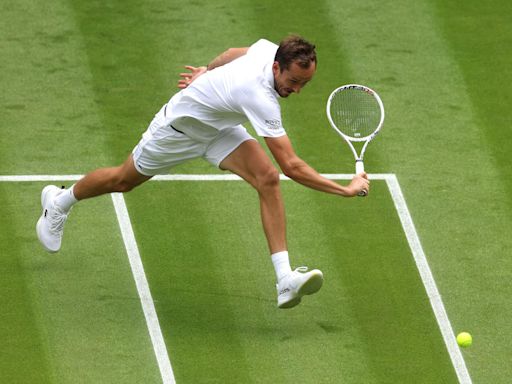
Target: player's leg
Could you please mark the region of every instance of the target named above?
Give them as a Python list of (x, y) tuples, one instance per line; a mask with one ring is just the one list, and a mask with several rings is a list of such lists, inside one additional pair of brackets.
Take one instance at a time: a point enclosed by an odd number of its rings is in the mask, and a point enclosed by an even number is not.
[(219, 167), (230, 171), (238, 175), (248, 182), (257, 190), (260, 201), (261, 216), (264, 230), (268, 243), (278, 282), (277, 286), (278, 302), (278, 308), (291, 308), (300, 303), (302, 296), (313, 294), (321, 288), (323, 281), (323, 273), (316, 269), (308, 272), (306, 267), (297, 268), (295, 272), (291, 270), (287, 248), (285, 211), (280, 189), (279, 173), (260, 145), (255, 140), (247, 140), (242, 143), (220, 162)]
[(61, 246), (64, 225), (72, 206), (80, 200), (97, 196), (107, 193), (116, 192), (126, 192), (130, 190), (151, 178), (138, 172), (134, 165), (132, 155), (131, 154), (122, 165), (117, 167), (98, 169), (88, 174), (69, 189), (61, 189), (53, 185), (49, 185), (44, 188), (41, 195), (41, 203), (43, 208), (43, 212), (36, 225), (36, 231), (39, 239), (44, 248), (50, 252), (57, 252)]
[(271, 254), (287, 250), (285, 211), (280, 189), (279, 180), (279, 173), (257, 141), (253, 140), (248, 140), (244, 142), (221, 162), (219, 166), (222, 169), (228, 170), (240, 176), (257, 190), (259, 196), (261, 216), (263, 227)]
[(139, 172), (134, 165), (133, 155), (130, 154), (124, 163), (117, 167), (106, 168), (98, 169), (88, 174), (74, 185), (73, 190), (74, 197), (78, 200), (86, 199), (108, 193), (117, 192), (127, 192), (151, 178), (153, 176), (147, 176)]
[(36, 226), (38, 236), (45, 249), (51, 252), (56, 252), (60, 249), (64, 225), (70, 209), (77, 201), (113, 192), (126, 192), (150, 179), (154, 175), (164, 173), (174, 166), (190, 159), (203, 156), (205, 144), (197, 142), (168, 126), (160, 112), (153, 120), (132, 153), (123, 164), (117, 167), (98, 169), (88, 174), (69, 189), (63, 191), (55, 186), (48, 186), (43, 189), (41, 200), (43, 208), (43, 213)]

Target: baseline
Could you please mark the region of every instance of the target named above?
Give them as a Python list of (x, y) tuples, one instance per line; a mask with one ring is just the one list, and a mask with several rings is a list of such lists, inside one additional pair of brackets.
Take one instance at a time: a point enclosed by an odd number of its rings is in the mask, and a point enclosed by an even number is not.
[[(231, 174), (170, 174), (166, 175), (158, 175), (153, 177), (150, 181), (237, 181), (242, 180), (239, 176)], [(0, 182), (31, 182), (54, 181), (77, 181), (84, 177), (84, 175), (0, 175)], [(322, 176), (332, 180), (349, 180), (355, 175), (351, 174), (322, 174)], [(370, 174), (368, 175), (371, 180), (386, 180), (390, 177), (394, 176), (394, 174)], [(280, 180), (289, 180), (291, 179), (281, 173)]]

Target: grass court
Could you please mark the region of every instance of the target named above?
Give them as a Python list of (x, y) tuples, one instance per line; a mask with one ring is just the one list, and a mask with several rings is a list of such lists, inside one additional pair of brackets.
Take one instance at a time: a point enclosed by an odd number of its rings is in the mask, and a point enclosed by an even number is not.
[[(512, 331), (511, 279), (512, 179), (509, 157), (512, 146), (510, 126), (512, 96), (509, 47), (512, 39), (510, 2), (499, 0), (490, 2), (421, 0), (416, 2), (276, 1), (89, 1), (57, 0), (53, 2), (4, 0), (0, 6), (0, 170), (1, 312), (0, 383), (23, 383), (509, 383), (512, 349), (507, 341)], [(68, 186), (74, 177), (99, 167), (117, 165), (125, 159), (157, 111), (173, 93), (182, 65), (202, 65), (229, 47), (247, 46), (263, 37), (276, 42), (289, 33), (299, 33), (317, 44), (319, 66), (315, 78), (302, 92), (281, 102), (285, 126), (298, 154), (322, 174), (347, 174), (353, 171), (352, 153), (327, 123), (324, 104), (333, 88), (346, 83), (364, 83), (379, 92), (387, 110), (383, 131), (369, 146), (364, 165), (375, 176), (368, 199), (343, 199), (313, 191), (289, 181), (281, 181), (287, 212), (289, 247), (292, 265), (322, 269), (326, 279), (321, 291), (290, 311), (276, 309), (274, 275), (260, 223), (257, 195), (246, 183), (234, 180), (156, 180), (125, 195), (104, 196), (77, 204), (67, 222), (62, 250), (53, 256), (44, 252), (37, 240), (34, 227), (40, 212), (40, 191), (49, 181)], [(414, 226), (413, 246), (389, 180), (377, 175), (393, 175)], [(175, 169), (174, 174), (226, 176), (205, 162), (195, 161)], [(434, 295), (418, 260), (414, 240), (419, 242), (438, 294)], [(475, 340), (469, 349), (454, 349), (453, 333), (469, 331)], [(127, 231), (132, 229), (144, 275), (135, 271)], [(151, 298), (140, 296), (145, 283)]]

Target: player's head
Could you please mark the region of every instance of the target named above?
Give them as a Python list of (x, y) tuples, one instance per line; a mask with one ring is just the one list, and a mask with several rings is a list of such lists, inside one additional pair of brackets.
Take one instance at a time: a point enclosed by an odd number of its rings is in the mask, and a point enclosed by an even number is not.
[(302, 88), (311, 80), (316, 70), (317, 60), (315, 46), (299, 36), (292, 35), (287, 37), (281, 42), (276, 54), (273, 66), (274, 82), (274, 87), (281, 97), (286, 97), (293, 93), (299, 93)]
[(275, 62), (277, 62), (281, 71), (290, 69), (291, 63), (297, 63), (301, 68), (308, 69), (313, 63), (316, 67), (317, 60), (315, 46), (299, 36), (295, 35), (290, 35), (281, 42), (275, 56)]

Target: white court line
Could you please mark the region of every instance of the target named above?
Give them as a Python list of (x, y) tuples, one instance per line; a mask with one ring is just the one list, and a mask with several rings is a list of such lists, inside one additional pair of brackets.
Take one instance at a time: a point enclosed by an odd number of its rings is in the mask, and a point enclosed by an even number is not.
[[(471, 379), (462, 355), (458, 346), (448, 317), (414, 225), (399, 184), (398, 180), (394, 174), (369, 174), (370, 180), (385, 180), (391, 195), (419, 272), (428, 297), (460, 384), (472, 384)], [(144, 311), (164, 383), (175, 383), (170, 362), (167, 353), (152, 300), (144, 273), (140, 257), (124, 200), (121, 195), (113, 194), (112, 196), (122, 231), (126, 249), (130, 256), (130, 249), (135, 249), (137, 269), (142, 272), (143, 280), (142, 287), (148, 291), (139, 294), (144, 308), (145, 302), (150, 309), (147, 315)], [(156, 176), (151, 180), (160, 181), (230, 181), (242, 180), (237, 176), (228, 174), (204, 175), (181, 175), (177, 174)], [(82, 175), (6, 175), (0, 177), (0, 182), (73, 181), (80, 179)], [(328, 178), (334, 180), (348, 180), (352, 178), (353, 174), (322, 174)], [(122, 214), (122, 220), (116, 204), (116, 199), (120, 199), (119, 207)], [(126, 226), (129, 235), (126, 239), (122, 226)], [(134, 273), (138, 291), (139, 287), (135, 271)], [(281, 180), (290, 180), (286, 177), (281, 175)], [(126, 223), (121, 225), (121, 220)], [(155, 346), (154, 336), (157, 341)]]
[(148, 329), (162, 378), (163, 384), (175, 384), (175, 380), (172, 368), (159, 323), (156, 311), (142, 263), (126, 205), (122, 194), (118, 193), (112, 193), (112, 198), (127, 253), (135, 282), (142, 306)]
[[(172, 174), (168, 175), (157, 175), (150, 180), (154, 181), (233, 181), (242, 180), (239, 176), (231, 174)], [(0, 182), (29, 182), (52, 181), (76, 181), (82, 178), (85, 175), (0, 175)], [(354, 174), (321, 174), (325, 177), (332, 180), (348, 180), (352, 178)], [(392, 174), (369, 174), (370, 179), (375, 180), (387, 180)], [(281, 180), (290, 180), (289, 178), (281, 174), (280, 177)]]
[(32, 182), (53, 181), (74, 181), (78, 180), (84, 176), (82, 175), (0, 175), (0, 182)]

